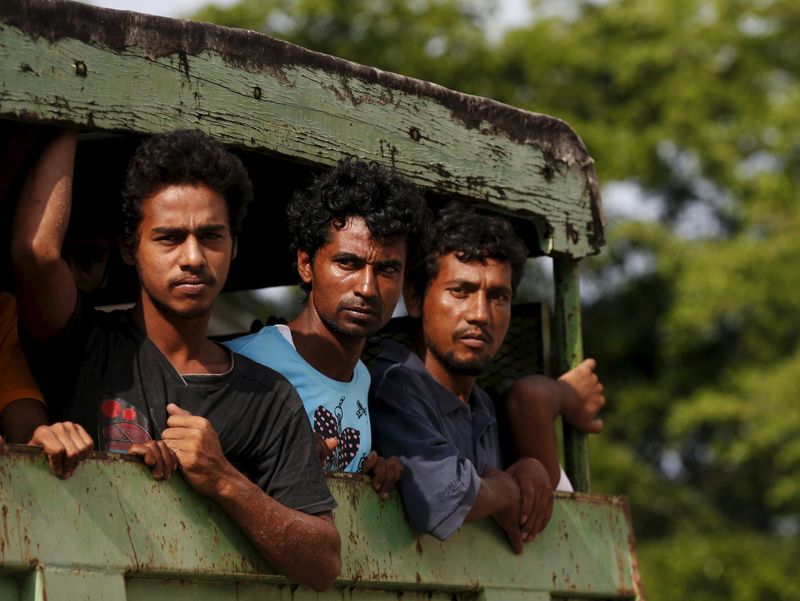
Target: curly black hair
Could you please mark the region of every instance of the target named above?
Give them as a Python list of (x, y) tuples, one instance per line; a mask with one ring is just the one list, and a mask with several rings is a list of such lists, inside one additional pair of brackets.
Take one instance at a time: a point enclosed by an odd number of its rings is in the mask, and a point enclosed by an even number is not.
[(478, 262), (485, 263), (487, 259), (509, 262), (512, 272), (512, 291), (515, 293), (523, 275), (528, 250), (525, 244), (516, 234), (513, 227), (509, 221), (499, 216), (479, 214), (472, 209), (455, 202), (451, 202), (440, 211), (425, 244), (425, 256), (409, 276), (411, 284), (421, 299), (440, 270), (440, 257), (453, 253), (462, 262)]
[(253, 197), (252, 185), (247, 172), (240, 160), (211, 136), (198, 130), (179, 130), (152, 136), (139, 145), (129, 163), (122, 191), (121, 218), (121, 232), (123, 244), (132, 249), (138, 245), (138, 229), (142, 219), (142, 202), (168, 185), (183, 184), (203, 184), (222, 195), (227, 203), (232, 235), (239, 236), (247, 208)]
[[(413, 267), (421, 258), (419, 251), (426, 236), (427, 229), (432, 220), (432, 214), (418, 189), (409, 181), (392, 170), (373, 162), (368, 163), (350, 158), (340, 161), (335, 168), (317, 176), (306, 190), (297, 191), (287, 207), (286, 212), (292, 257), (296, 260), (297, 250), (307, 251), (312, 261), (318, 249), (329, 242), (330, 227), (343, 227), (350, 216), (363, 218), (369, 229), (373, 239), (404, 237), (408, 251), (406, 263), (407, 269)], [(308, 293), (311, 284), (301, 283), (301, 287)]]

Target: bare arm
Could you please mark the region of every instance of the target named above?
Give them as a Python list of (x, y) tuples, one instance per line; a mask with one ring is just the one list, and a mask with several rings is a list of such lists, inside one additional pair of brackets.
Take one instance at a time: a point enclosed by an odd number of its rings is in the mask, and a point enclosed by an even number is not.
[(17, 208), (12, 237), (12, 264), (14, 269), (19, 318), (26, 332), (37, 340), (44, 341), (56, 334), (64, 327), (72, 314), (77, 301), (77, 289), (67, 263), (61, 258), (61, 249), (69, 221), (72, 196), (72, 183), (77, 132), (66, 131), (53, 140), (45, 149), (26, 180)]
[(225, 459), (216, 434), (206, 418), (192, 415), (170, 403), (167, 408), (169, 414), (168, 427), (162, 434), (163, 439), (176, 454), (181, 471), (192, 487), (216, 500), (238, 525), (271, 566), (294, 581), (320, 591), (327, 590), (333, 583), (341, 570), (340, 539), (330, 513), (311, 515), (286, 507), (269, 496), (237, 470)]
[(554, 487), (558, 484), (560, 477), (560, 468), (553, 420), (560, 415), (570, 424), (582, 431), (589, 432), (599, 432), (603, 426), (602, 420), (597, 418), (597, 414), (604, 404), (603, 387), (594, 371), (596, 365), (594, 359), (587, 359), (556, 380), (542, 376), (528, 376), (517, 381), (509, 391), (507, 402), (509, 421), (516, 448), (521, 456), (534, 458), (543, 463)]
[(472, 522), (489, 516), (493, 517), (500, 527), (504, 530), (515, 553), (519, 554), (523, 553), (523, 539), (520, 527), (520, 488), (514, 478), (504, 471), (491, 470), (481, 478), (480, 487), (475, 502), (464, 522)]
[(20, 398), (6, 406), (0, 413), (0, 426), (6, 437), (7, 443), (26, 444), (31, 438), (35, 430), (40, 426), (49, 424), (44, 404), (40, 400), (31, 398)]

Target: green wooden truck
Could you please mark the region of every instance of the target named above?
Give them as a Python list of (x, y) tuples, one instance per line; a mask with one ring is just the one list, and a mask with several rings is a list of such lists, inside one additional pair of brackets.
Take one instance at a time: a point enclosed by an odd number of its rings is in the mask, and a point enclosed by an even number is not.
[[(552, 257), (555, 289), (552, 337), (557, 372), (566, 369), (582, 358), (578, 268), (580, 259), (599, 252), (604, 242), (604, 222), (594, 164), (577, 134), (562, 121), (300, 48), (253, 32), (97, 8), (64, 0), (1, 0), (0, 13), (0, 138), (7, 153), (21, 124), (77, 125), (83, 132), (75, 191), (77, 214), (99, 217), (113, 200), (115, 180), (138, 136), (180, 128), (200, 128), (239, 152), (254, 179), (256, 195), (227, 288), (233, 291), (296, 283), (287, 256), (281, 216), (288, 197), (314, 173), (349, 155), (391, 166), (420, 186), (433, 206), (455, 199), (510, 216), (534, 254)], [(39, 449), (10, 445), (0, 457), (0, 599), (6, 601), (206, 599), (234, 600), (323, 598), (359, 601), (486, 599), (496, 601), (560, 599), (643, 599), (627, 501), (621, 497), (591, 494), (586, 437), (565, 431), (565, 466), (579, 493), (557, 495), (552, 522), (520, 556), (513, 555), (501, 530), (488, 520), (464, 527), (446, 543), (411, 531), (398, 496), (382, 502), (361, 477), (331, 477), (328, 482), (340, 505), (334, 515), (342, 537), (343, 570), (335, 588), (319, 595), (274, 574), (218, 506), (193, 492), (180, 478), (157, 483), (142, 464), (127, 456), (96, 453), (66, 482), (52, 476)], [(523, 324), (510, 354), (543, 357), (542, 319)], [(112, 265), (104, 303), (131, 300), (131, 276)], [(6, 241), (14, 202), (7, 193), (0, 206)], [(6, 248), (0, 254), (2, 272), (9, 271)], [(0, 166), (5, 180), (14, 179), (8, 164)]]

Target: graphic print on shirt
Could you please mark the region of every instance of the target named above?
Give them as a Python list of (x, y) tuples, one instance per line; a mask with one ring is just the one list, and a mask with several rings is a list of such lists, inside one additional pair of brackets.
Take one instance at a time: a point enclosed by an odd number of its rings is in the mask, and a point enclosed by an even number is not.
[(110, 452), (126, 452), (132, 444), (141, 443), (151, 439), (148, 428), (148, 418), (134, 406), (124, 400), (116, 398), (103, 400), (99, 408), (100, 413), (99, 420), (102, 435), (99, 447), (103, 450)]
[(335, 415), (321, 405), (315, 410), (313, 429), (324, 438), (338, 438), (338, 444), (329, 458), (325, 467), (326, 471), (344, 471), (356, 455), (358, 451), (361, 439), (361, 434), (359, 430), (351, 427), (341, 428), (343, 413), (342, 406), (346, 397), (341, 397), (335, 409)]

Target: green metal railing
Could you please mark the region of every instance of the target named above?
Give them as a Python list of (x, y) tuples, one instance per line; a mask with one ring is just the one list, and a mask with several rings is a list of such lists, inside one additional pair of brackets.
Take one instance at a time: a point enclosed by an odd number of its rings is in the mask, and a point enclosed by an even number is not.
[(489, 519), (465, 526), (445, 543), (409, 530), (398, 495), (382, 502), (361, 477), (332, 477), (328, 482), (339, 504), (334, 516), (342, 538), (343, 571), (333, 590), (320, 594), (292, 584), (268, 568), (246, 538), (214, 502), (192, 491), (179, 475), (168, 482), (154, 481), (145, 465), (119, 456), (99, 454), (81, 464), (71, 479), (62, 481), (52, 475), (39, 449), (16, 447), (0, 457), (0, 598), (4, 601), (113, 601), (207, 599), (221, 600), (348, 599), (355, 601), (446, 600), (480, 598), (488, 601), (545, 600), (553, 596), (574, 598), (634, 599), (639, 589), (631, 526), (626, 501), (619, 497), (577, 495), (557, 497), (552, 522), (518, 557), (513, 554), (501, 530)]

